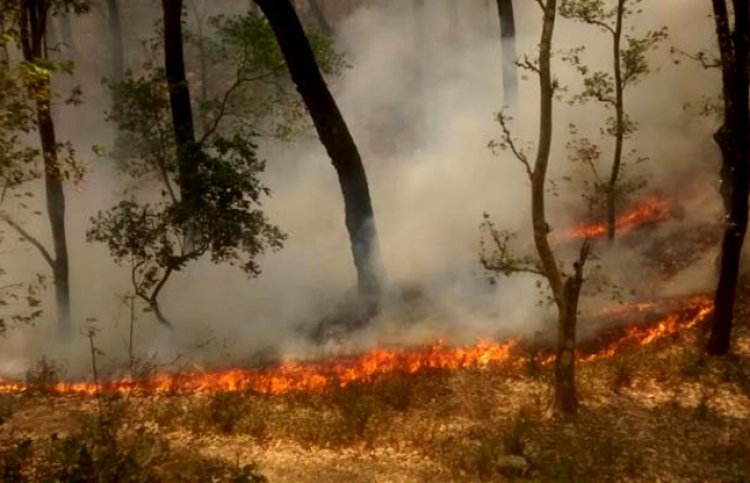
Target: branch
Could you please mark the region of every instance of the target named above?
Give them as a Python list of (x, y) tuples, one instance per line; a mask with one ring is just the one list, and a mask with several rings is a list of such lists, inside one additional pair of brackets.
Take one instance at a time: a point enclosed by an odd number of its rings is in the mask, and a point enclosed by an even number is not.
[(225, 114), (229, 99), (232, 93), (244, 83), (258, 81), (276, 74), (285, 64), (282, 63), (263, 74), (253, 77), (243, 77), (238, 73), (237, 78), (224, 94), (220, 104), (219, 111), (214, 118), (210, 127), (204, 133), (199, 142), (202, 145), (208, 137), (216, 131), (221, 120)]
[(514, 142), (507, 124), (505, 116), (500, 112), (497, 117), (503, 133), (503, 139), (505, 143), (510, 149), (514, 156), (523, 164), (530, 179), (533, 177), (533, 172), (527, 157), (522, 151), (518, 149)]
[(695, 54), (692, 54), (676, 47), (672, 47), (671, 50), (672, 53), (680, 55), (696, 62), (700, 63), (704, 69), (716, 69), (721, 68), (721, 61), (717, 58), (709, 59), (704, 52), (699, 52)]
[(11, 227), (25, 240), (33, 245), (39, 252), (52, 269), (54, 271), (56, 267), (56, 262), (47, 250), (34, 236), (29, 233), (8, 215), (4, 213), (0, 213), (0, 219), (4, 220)]

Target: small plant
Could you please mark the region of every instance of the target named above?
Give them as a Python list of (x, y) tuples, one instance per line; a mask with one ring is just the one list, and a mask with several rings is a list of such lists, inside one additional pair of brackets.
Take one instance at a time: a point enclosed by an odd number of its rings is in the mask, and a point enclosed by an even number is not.
[(53, 394), (56, 390), (56, 386), (59, 382), (59, 377), (62, 371), (62, 366), (46, 356), (42, 356), (37, 362), (34, 367), (28, 370), (26, 376), (26, 382), (30, 393), (39, 394)]
[(0, 453), (0, 481), (9, 482), (19, 482), (28, 481), (28, 479), (24, 474), (23, 470), (28, 460), (32, 454), (32, 441), (25, 438), (13, 443), (7, 450)]
[(210, 396), (207, 407), (209, 418), (213, 425), (222, 432), (226, 433), (230, 433), (234, 431), (239, 421), (244, 414), (246, 409), (243, 397), (240, 393), (232, 392), (218, 392)]
[(623, 388), (629, 388), (632, 384), (634, 379), (633, 372), (633, 368), (630, 360), (625, 357), (615, 357), (611, 363), (611, 376), (610, 383), (612, 391), (616, 394), (619, 394)]
[(515, 415), (512, 420), (507, 432), (503, 436), (503, 443), (504, 453), (508, 455), (514, 455), (523, 456), (526, 445), (526, 442), (531, 425), (530, 411), (526, 408), (522, 407)]

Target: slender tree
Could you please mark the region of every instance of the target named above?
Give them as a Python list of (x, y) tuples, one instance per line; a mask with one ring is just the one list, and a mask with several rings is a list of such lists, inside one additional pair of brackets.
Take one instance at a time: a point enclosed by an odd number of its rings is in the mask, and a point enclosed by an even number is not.
[(488, 257), (482, 251), (482, 264), (489, 270), (507, 275), (514, 272), (526, 272), (543, 276), (548, 282), (558, 314), (554, 388), (554, 396), (549, 411), (551, 416), (571, 416), (576, 414), (578, 405), (575, 383), (575, 357), (578, 304), (584, 279), (583, 272), (591, 246), (589, 240), (584, 241), (570, 273), (563, 271), (550, 244), (549, 237), (550, 227), (547, 221), (545, 208), (548, 170), (553, 132), (553, 101), (558, 85), (552, 76), (551, 63), (552, 43), (557, 11), (557, 0), (539, 0), (538, 4), (543, 11), (543, 24), (539, 47), (538, 62), (527, 59), (521, 65), (538, 75), (540, 90), (540, 114), (536, 156), (533, 162), (511, 136), (507, 117), (501, 112), (497, 117), (502, 129), (502, 141), (490, 144), (510, 151), (523, 165), (531, 184), (532, 223), (534, 243), (537, 256), (520, 259), (514, 258), (509, 245), (514, 235), (498, 231), (488, 219), (482, 226), (490, 235), (495, 245), (493, 254)]
[[(624, 142), (637, 130), (637, 125), (628, 116), (625, 109), (625, 91), (639, 82), (650, 70), (645, 55), (667, 37), (666, 28), (647, 32), (641, 36), (624, 34), (629, 18), (638, 12), (637, 6), (642, 0), (616, 0), (611, 10), (606, 0), (564, 0), (559, 11), (563, 17), (575, 19), (600, 29), (611, 37), (612, 55), (612, 71), (592, 71), (588, 65), (582, 63), (580, 54), (585, 48), (576, 49), (567, 59), (583, 74), (584, 91), (575, 98), (580, 102), (593, 100), (614, 111), (613, 115), (608, 119), (606, 132), (614, 138), (611, 167), (605, 179), (599, 179), (598, 170), (594, 173), (594, 197), (602, 196), (606, 214), (607, 237), (610, 243), (614, 242), (617, 230), (617, 209), (626, 197), (644, 186), (642, 180), (627, 180), (623, 172), (625, 167)], [(642, 161), (647, 158), (638, 158), (636, 162)]]
[[(40, 141), (44, 167), (45, 195), (52, 236), (54, 251), (54, 257), (29, 235), (24, 237), (38, 248), (52, 269), (54, 278), (57, 307), (58, 324), (61, 334), (66, 335), (70, 333), (71, 325), (71, 306), (67, 241), (65, 223), (65, 197), (63, 187), (63, 171), (59, 157), (57, 140), (51, 110), (51, 94), (50, 75), (44, 74), (29, 79), (28, 86), (29, 92), (35, 103), (37, 129)], [(47, 38), (47, 23), (53, 6), (51, 0), (26, 0), (19, 3), (19, 36), (24, 60), (33, 65), (44, 64), (48, 62)], [(11, 224), (23, 236), (23, 232), (20, 226)]]
[(714, 136), (720, 150), (722, 159), (721, 175), (726, 207), (725, 228), (722, 245), (720, 274), (715, 297), (715, 313), (707, 350), (709, 354), (718, 355), (728, 354), (730, 344), (737, 283), (742, 249), (748, 222), (748, 196), (750, 192), (750, 107), (748, 90), (750, 61), (750, 9), (746, 0), (733, 0), (734, 28), (730, 27), (729, 1), (724, 0), (712, 0), (713, 10), (720, 55), (724, 109), (722, 125)]
[(311, 116), (319, 137), (325, 148), (337, 172), (345, 204), (345, 218), (355, 265), (357, 270), (359, 291), (368, 303), (377, 303), (383, 287), (384, 271), (379, 247), (373, 210), (366, 173), (359, 152), (340, 111), (321, 74), (302, 26), (289, 0), (256, 0), (273, 29), (292, 78)]
[(499, 14), (502, 55), (504, 100), (506, 104), (514, 109), (517, 100), (518, 82), (517, 78), (515, 28), (515, 20), (512, 0), (497, 0), (497, 5)]

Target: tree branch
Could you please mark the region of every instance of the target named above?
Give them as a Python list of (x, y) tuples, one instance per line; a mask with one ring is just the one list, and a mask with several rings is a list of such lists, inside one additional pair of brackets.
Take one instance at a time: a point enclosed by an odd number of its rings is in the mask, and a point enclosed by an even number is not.
[(16, 222), (8, 215), (4, 213), (0, 213), (0, 219), (4, 220), (11, 227), (25, 240), (33, 245), (37, 249), (53, 271), (56, 269), (56, 262), (45, 247), (32, 235)]

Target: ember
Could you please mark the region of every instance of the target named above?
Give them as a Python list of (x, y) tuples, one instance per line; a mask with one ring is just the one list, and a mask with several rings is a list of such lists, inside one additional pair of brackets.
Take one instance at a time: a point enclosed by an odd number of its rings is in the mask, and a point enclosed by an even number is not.
[[(370, 382), (383, 375), (398, 372), (412, 374), (431, 369), (449, 370), (506, 366), (527, 362), (521, 341), (512, 340), (503, 342), (483, 341), (468, 347), (449, 347), (439, 341), (424, 347), (408, 349), (377, 349), (360, 355), (317, 361), (291, 361), (266, 369), (237, 369), (222, 371), (173, 374), (160, 373), (144, 381), (134, 382), (127, 378), (100, 383), (98, 387), (90, 382), (57, 383), (54, 388), (57, 393), (70, 395), (94, 395), (98, 390), (107, 392), (180, 393), (196, 394), (223, 391), (242, 391), (249, 390), (272, 395), (278, 395), (293, 392), (319, 392), (332, 387), (343, 387), (356, 382)], [(645, 347), (680, 331), (696, 326), (713, 310), (710, 297), (699, 295), (685, 301), (680, 309), (651, 324), (630, 327), (618, 338), (596, 350), (579, 352), (579, 361), (585, 363), (610, 357), (629, 347)], [(0, 380), (0, 392), (23, 392), (29, 389), (26, 384)], [(630, 310), (643, 311), (654, 304), (635, 304)], [(551, 364), (555, 358), (548, 354), (541, 359), (543, 365)], [(612, 309), (603, 313), (610, 313), (623, 309)]]

